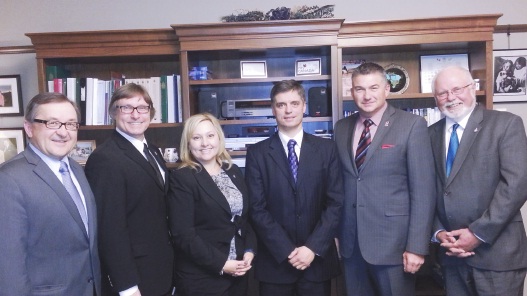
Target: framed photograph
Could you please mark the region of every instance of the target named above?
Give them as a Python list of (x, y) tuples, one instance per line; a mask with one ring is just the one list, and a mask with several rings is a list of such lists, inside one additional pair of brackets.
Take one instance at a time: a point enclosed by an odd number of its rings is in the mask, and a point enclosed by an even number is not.
[(351, 60), (343, 61), (342, 64), (342, 96), (344, 97), (348, 97), (352, 96), (352, 74), (353, 70), (362, 64), (366, 62), (366, 60), (362, 59), (358, 59), (356, 60)]
[(520, 49), (516, 50), (497, 50), (493, 51), (493, 102), (504, 102), (527, 101), (526, 84), (526, 74), (527, 68), (526, 64), (527, 54), (527, 49)]
[(241, 78), (267, 78), (267, 70), (266, 61), (240, 61), (241, 73)]
[(88, 158), (95, 149), (96, 147), (96, 141), (94, 140), (79, 140), (71, 151), (68, 156), (75, 160), (76, 161), (81, 164), (85, 164)]
[(432, 93), (432, 81), (435, 75), (442, 69), (448, 66), (458, 66), (463, 67), (470, 70), (469, 63), (468, 54), (448, 54), (444, 55), (424, 55), (420, 56), (420, 73), (421, 93)]
[(5, 116), (19, 116), (23, 115), (21, 84), (21, 80), (20, 75), (2, 75), (0, 78), (0, 115)]
[(25, 146), (24, 141), (25, 137), (24, 136), (24, 129), (0, 129), (0, 163), (2, 163), (9, 160), (24, 150)]
[(321, 75), (321, 58), (314, 58), (312, 59), (302, 59), (296, 60), (295, 67), (295, 76)]

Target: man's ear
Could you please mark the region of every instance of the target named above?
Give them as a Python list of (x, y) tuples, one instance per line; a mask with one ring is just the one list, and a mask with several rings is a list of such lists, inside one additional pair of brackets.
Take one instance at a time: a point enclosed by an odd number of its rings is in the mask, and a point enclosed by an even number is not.
[(24, 129), (28, 138), (31, 138), (32, 136), (32, 131), (33, 127), (32, 127), (31, 123), (26, 120), (24, 120)]

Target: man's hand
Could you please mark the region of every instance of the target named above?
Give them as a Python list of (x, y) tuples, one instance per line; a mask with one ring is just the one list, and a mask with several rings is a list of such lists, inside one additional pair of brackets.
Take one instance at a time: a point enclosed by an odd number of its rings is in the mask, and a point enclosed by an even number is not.
[(314, 259), (315, 257), (315, 253), (305, 246), (295, 248), (288, 257), (289, 261), (290, 264), (294, 267), (299, 270), (304, 270), (309, 267), (311, 263)]
[(420, 268), (423, 265), (424, 261), (424, 256), (405, 251), (403, 254), (403, 263), (404, 271), (408, 273), (415, 274)]
[(449, 232), (443, 231), (437, 234), (437, 239), (441, 242), (441, 246), (448, 249), (447, 255), (456, 257), (461, 258), (465, 258), (476, 254), (472, 251), (482, 243), (468, 228), (463, 228), (465, 229), (460, 229)]

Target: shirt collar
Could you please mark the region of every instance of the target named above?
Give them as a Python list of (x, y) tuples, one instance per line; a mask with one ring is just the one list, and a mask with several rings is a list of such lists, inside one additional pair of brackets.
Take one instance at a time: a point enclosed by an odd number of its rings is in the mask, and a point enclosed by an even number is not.
[(296, 142), (299, 148), (300, 148), (303, 139), (303, 135), (304, 131), (302, 130), (295, 135), (295, 136), (291, 138), (284, 134), (279, 131), (278, 130), (278, 134), (283, 146), (287, 148), (287, 144), (290, 139), (294, 139)]

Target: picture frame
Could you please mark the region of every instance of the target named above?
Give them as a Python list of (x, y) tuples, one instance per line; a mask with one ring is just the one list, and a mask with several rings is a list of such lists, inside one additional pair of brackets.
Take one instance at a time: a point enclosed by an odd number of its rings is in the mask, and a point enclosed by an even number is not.
[(94, 140), (78, 140), (76, 144), (68, 155), (70, 157), (74, 160), (78, 162), (79, 164), (84, 165), (86, 162), (88, 158), (95, 149), (96, 147), (96, 141)]
[(526, 80), (527, 73), (526, 75), (527, 67), (526, 63), (527, 55), (527, 49), (518, 49), (514, 50), (493, 50), (493, 102), (512, 102), (527, 101)]
[(295, 76), (302, 76), (321, 75), (321, 58), (313, 58), (309, 59), (300, 59), (296, 60), (295, 67)]
[(241, 78), (267, 78), (267, 66), (266, 61), (240, 61), (241, 74)]
[(25, 149), (25, 138), (23, 129), (0, 129), (0, 164), (11, 159), (19, 153)]
[(390, 94), (400, 94), (404, 93), (407, 89), (410, 83), (410, 78), (407, 70), (403, 67), (399, 65), (395, 64), (391, 64), (384, 67), (386, 73), (386, 77), (390, 85)]
[(448, 66), (458, 66), (466, 68), (468, 70), (470, 70), (469, 57), (467, 53), (462, 53), (458, 54), (453, 54), (431, 55), (420, 55), (420, 77), (421, 93), (432, 93), (432, 81), (435, 76), (439, 71)]
[(0, 75), (0, 115), (5, 116), (22, 116), (23, 114), (22, 92), (21, 89), (21, 75)]

